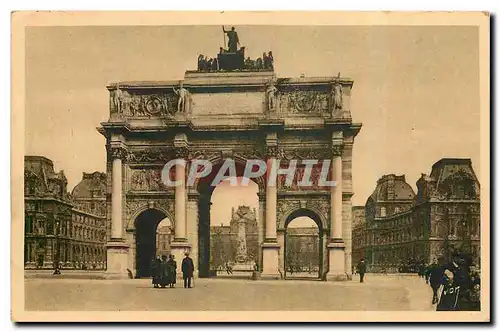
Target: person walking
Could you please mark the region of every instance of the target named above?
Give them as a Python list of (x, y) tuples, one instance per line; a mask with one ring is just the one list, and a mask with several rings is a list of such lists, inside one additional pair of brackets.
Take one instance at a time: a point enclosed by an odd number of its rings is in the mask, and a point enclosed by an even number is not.
[(357, 269), (360, 276), (360, 283), (364, 283), (364, 277), (366, 270), (366, 265), (364, 259), (361, 259), (357, 266)]
[(170, 255), (167, 263), (168, 265), (169, 285), (170, 288), (174, 288), (176, 283), (176, 275), (177, 263), (176, 263), (174, 255)]
[(181, 267), (183, 276), (184, 284), (184, 288), (191, 288), (191, 278), (193, 278), (194, 266), (193, 260), (189, 257), (189, 252), (185, 252), (185, 257), (182, 261), (182, 265)]
[(433, 291), (432, 304), (433, 304), (437, 303), (438, 299), (438, 292), (439, 288), (443, 281), (444, 273), (445, 270), (443, 266), (442, 261), (438, 265), (438, 261), (434, 260), (432, 265), (429, 268), (430, 273), (429, 276), (429, 283)]

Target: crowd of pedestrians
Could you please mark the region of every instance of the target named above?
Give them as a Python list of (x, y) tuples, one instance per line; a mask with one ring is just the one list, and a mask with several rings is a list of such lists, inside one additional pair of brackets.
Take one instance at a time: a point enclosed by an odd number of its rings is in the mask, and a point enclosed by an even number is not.
[[(154, 288), (175, 288), (177, 277), (177, 264), (174, 255), (162, 255), (161, 258), (157, 257), (152, 263), (152, 283)], [(194, 269), (194, 265), (192, 260), (189, 256), (189, 252), (186, 252), (181, 267), (184, 284), (184, 288), (192, 288), (192, 281)]]
[(432, 289), (433, 293), (432, 298), (432, 304), (436, 304), (436, 311), (480, 311), (480, 277), (478, 272), (472, 269), (472, 261), (469, 256), (457, 253), (459, 254), (454, 254), (450, 262), (445, 262), (443, 258), (434, 261), (418, 273)]

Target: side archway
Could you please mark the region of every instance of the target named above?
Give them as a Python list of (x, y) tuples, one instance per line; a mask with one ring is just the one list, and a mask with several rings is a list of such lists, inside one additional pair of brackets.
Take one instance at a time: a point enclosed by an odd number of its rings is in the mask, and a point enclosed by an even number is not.
[(156, 256), (157, 240), (157, 228), (161, 221), (168, 218), (166, 213), (160, 210), (152, 208), (148, 208), (137, 215), (134, 222), (135, 238), (135, 257), (136, 277), (138, 278), (151, 276), (151, 263)]
[[(321, 212), (309, 207), (307, 208), (296, 207), (286, 212), (283, 217), (280, 224), (281, 227), (278, 236), (283, 249), (280, 254), (280, 265), (283, 275), (286, 279), (294, 278), (303, 278), (324, 279), (327, 263), (327, 250), (326, 246), (328, 235), (327, 223)], [(296, 224), (291, 226), (292, 223)]]

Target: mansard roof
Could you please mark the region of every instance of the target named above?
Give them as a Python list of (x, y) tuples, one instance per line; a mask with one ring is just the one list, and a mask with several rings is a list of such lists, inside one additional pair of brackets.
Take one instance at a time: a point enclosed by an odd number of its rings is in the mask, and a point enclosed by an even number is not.
[(385, 201), (394, 201), (405, 200), (412, 201), (415, 196), (415, 193), (410, 185), (405, 181), (405, 175), (398, 176), (394, 174), (389, 174), (381, 177), (378, 181), (375, 189), (372, 194), (369, 198), (375, 203)]
[(82, 180), (73, 188), (72, 195), (73, 199), (93, 198), (97, 196), (101, 197), (105, 197), (106, 191), (106, 184), (107, 180), (106, 173), (96, 171), (92, 173), (83, 173)]

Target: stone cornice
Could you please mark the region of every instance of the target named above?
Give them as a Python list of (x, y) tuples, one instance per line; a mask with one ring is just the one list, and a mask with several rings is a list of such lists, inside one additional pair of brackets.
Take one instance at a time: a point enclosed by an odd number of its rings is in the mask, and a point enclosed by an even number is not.
[(173, 198), (174, 196), (174, 192), (173, 190), (167, 191), (134, 191), (130, 190), (125, 193), (126, 198), (153, 198), (151, 197), (158, 198)]
[[(302, 87), (306, 88), (323, 87), (328, 88), (331, 84), (335, 82), (347, 87), (352, 88), (354, 82), (352, 79), (344, 77), (300, 77), (284, 78), (276, 77), (274, 71), (251, 71), (229, 72), (208, 72), (186, 71), (184, 79), (164, 81), (136, 81), (114, 82), (107, 85), (106, 87), (110, 92), (119, 88), (123, 90), (160, 89), (171, 89), (178, 86), (181, 82), (185, 88), (196, 90), (210, 88), (258, 88), (262, 88), (272, 79), (276, 80), (276, 85), (280, 87)], [(214, 84), (214, 80), (221, 83)]]

